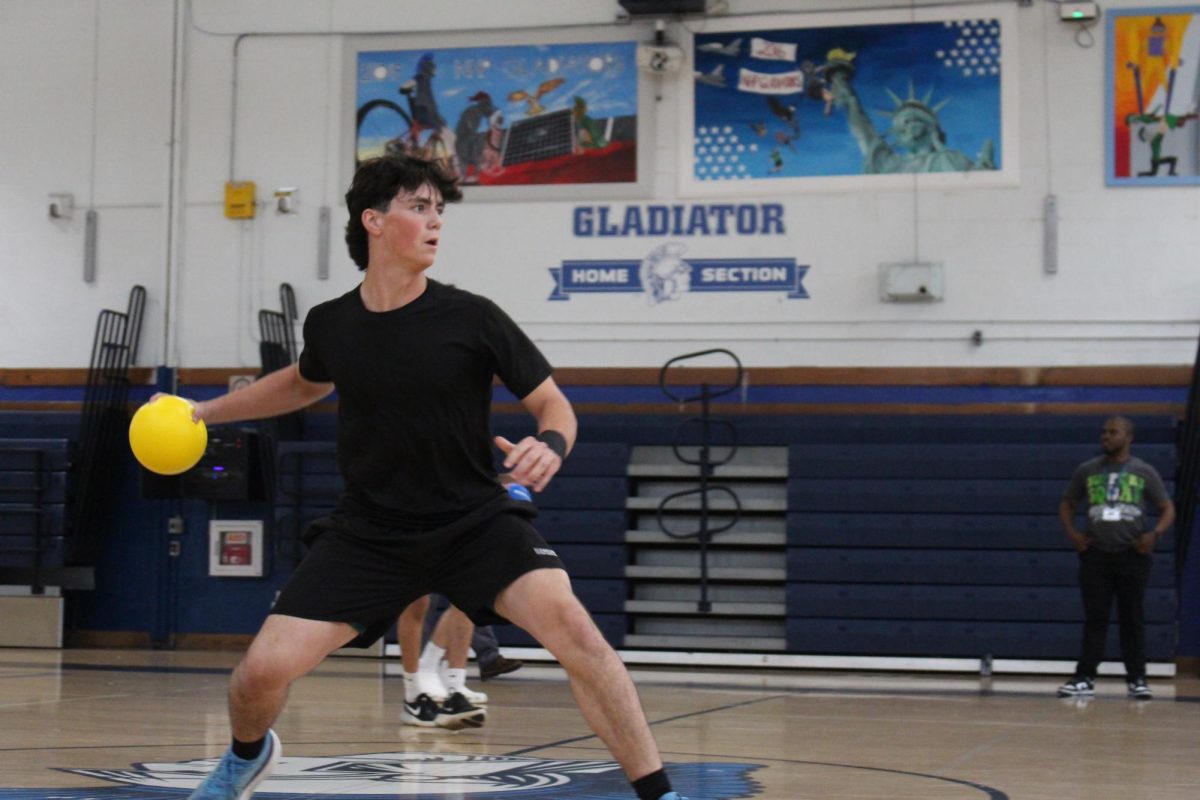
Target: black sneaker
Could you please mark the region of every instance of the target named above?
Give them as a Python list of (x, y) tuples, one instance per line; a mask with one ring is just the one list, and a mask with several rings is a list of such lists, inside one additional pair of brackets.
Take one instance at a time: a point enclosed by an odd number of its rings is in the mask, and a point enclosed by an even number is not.
[(486, 681), (493, 678), (516, 671), (523, 666), (523, 661), (516, 659), (510, 659), (501, 655), (490, 661), (485, 664), (480, 664), (479, 670), (481, 681)]
[(1076, 676), (1058, 688), (1057, 693), (1058, 697), (1068, 697), (1091, 696), (1095, 694), (1094, 687), (1094, 683), (1092, 679), (1085, 677)]
[(1134, 699), (1141, 700), (1149, 700), (1153, 699), (1153, 694), (1146, 682), (1145, 678), (1138, 678), (1127, 681), (1127, 685), (1129, 696)]
[(402, 709), (401, 718), (402, 724), (424, 727), (435, 727), (439, 724), (436, 722), (439, 711), (439, 704), (429, 694), (421, 693), (413, 703), (405, 701)]
[(434, 722), (437, 726), (451, 730), (457, 730), (468, 727), (475, 728), (482, 727), (486, 719), (486, 710), (477, 706), (472, 705), (462, 693), (454, 692), (446, 700), (437, 710)]

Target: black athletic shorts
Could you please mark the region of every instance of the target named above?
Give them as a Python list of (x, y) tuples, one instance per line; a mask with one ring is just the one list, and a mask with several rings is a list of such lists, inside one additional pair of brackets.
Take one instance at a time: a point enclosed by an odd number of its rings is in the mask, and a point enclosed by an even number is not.
[(323, 621), (345, 622), (361, 634), (347, 646), (367, 647), (383, 636), (408, 604), (431, 592), (444, 595), (478, 625), (508, 622), (493, 609), (496, 596), (521, 575), (539, 568), (565, 568), (562, 562), (528, 520), (537, 512), (504, 496), (442, 528), (417, 532), (386, 528), (358, 517), (340, 514), (316, 520), (303, 537), (310, 550), (291, 577), (274, 606), (271, 613)]

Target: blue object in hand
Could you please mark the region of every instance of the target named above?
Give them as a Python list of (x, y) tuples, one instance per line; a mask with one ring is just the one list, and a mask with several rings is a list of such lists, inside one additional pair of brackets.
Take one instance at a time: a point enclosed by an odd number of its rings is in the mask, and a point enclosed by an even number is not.
[(532, 496), (529, 489), (525, 486), (513, 483), (515, 484), (508, 484), (506, 488), (511, 498), (515, 500), (527, 502), (533, 502)]

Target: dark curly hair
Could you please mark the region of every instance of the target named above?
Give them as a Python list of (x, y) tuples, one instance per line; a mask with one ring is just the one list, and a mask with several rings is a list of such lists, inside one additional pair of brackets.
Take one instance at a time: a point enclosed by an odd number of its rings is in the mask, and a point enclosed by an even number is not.
[(359, 165), (345, 198), (349, 214), (345, 232), (345, 239), (350, 257), (361, 270), (366, 270), (368, 265), (368, 236), (362, 222), (362, 213), (369, 208), (385, 213), (391, 201), (402, 191), (412, 192), (427, 184), (436, 188), (446, 203), (460, 202), (462, 193), (456, 182), (447, 176), (438, 164), (427, 160), (401, 155), (389, 155), (368, 160)]

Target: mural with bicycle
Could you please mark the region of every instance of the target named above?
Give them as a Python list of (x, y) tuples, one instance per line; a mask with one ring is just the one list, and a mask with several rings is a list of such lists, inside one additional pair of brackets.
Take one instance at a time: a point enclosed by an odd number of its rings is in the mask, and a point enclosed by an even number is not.
[(408, 153), (435, 160), (464, 184), (505, 185), (637, 183), (638, 99), (635, 41), (407, 50), (366, 50), (356, 53), (355, 162), (389, 153)]

